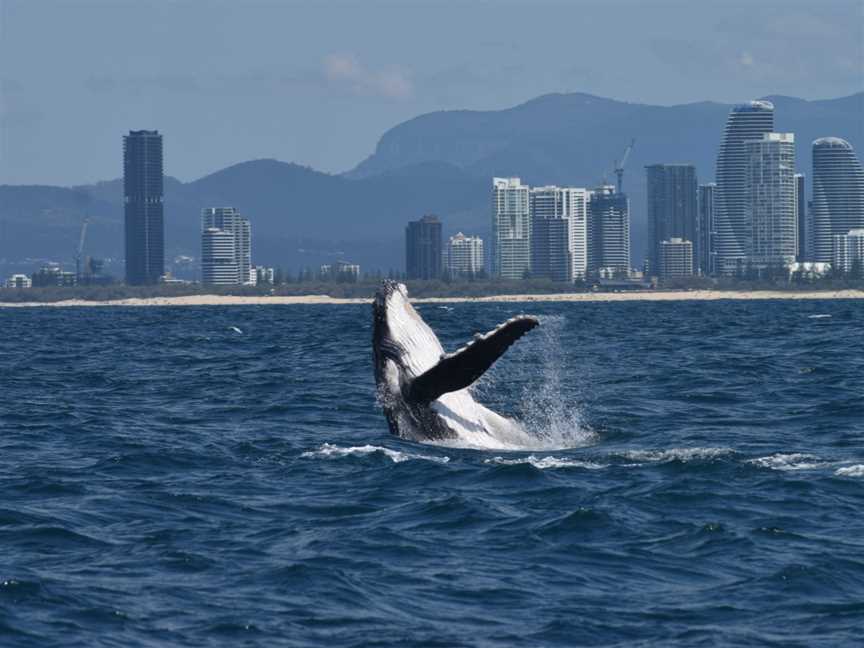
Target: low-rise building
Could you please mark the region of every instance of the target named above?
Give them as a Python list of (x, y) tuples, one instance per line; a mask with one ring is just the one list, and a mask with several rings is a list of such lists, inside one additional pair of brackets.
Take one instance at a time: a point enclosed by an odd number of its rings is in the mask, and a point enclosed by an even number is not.
[(835, 235), (833, 245), (833, 270), (847, 274), (864, 274), (864, 229), (852, 229), (847, 234)]
[(42, 266), (39, 271), (33, 274), (31, 280), (33, 287), (70, 287), (76, 285), (76, 275), (72, 272), (63, 271), (59, 264), (53, 263)]
[(6, 280), (5, 285), (6, 288), (16, 288), (20, 289), (32, 287), (32, 281), (26, 274), (13, 274)]
[(360, 265), (339, 261), (334, 264), (324, 264), (320, 266), (320, 275), (323, 280), (337, 281), (342, 282), (355, 282), (359, 280), (360, 276)]
[(475, 236), (467, 236), (460, 232), (450, 238), (446, 247), (444, 263), (445, 269), (450, 277), (473, 277), (482, 272), (484, 268), (484, 248), (482, 238)]
[(659, 275), (661, 279), (668, 279), (683, 278), (693, 276), (693, 245), (691, 241), (680, 238), (674, 237), (667, 240), (661, 241), (659, 248)]

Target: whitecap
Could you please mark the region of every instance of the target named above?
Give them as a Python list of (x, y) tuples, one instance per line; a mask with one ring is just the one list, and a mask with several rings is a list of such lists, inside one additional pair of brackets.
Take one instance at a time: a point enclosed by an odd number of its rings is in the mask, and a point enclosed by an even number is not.
[(395, 463), (399, 463), (410, 460), (425, 460), (440, 463), (448, 463), (450, 459), (448, 456), (433, 456), (408, 453), (394, 450), (380, 446), (369, 445), (345, 447), (324, 443), (319, 449), (302, 453), (300, 458), (337, 458), (349, 456), (362, 456), (379, 453), (388, 458)]
[(675, 448), (664, 450), (634, 450), (623, 452), (622, 456), (629, 460), (639, 462), (652, 462), (661, 463), (675, 461), (688, 462), (692, 461), (709, 460), (725, 457), (733, 453), (732, 448), (722, 447), (698, 447), (694, 448)]
[(812, 470), (831, 466), (835, 462), (828, 462), (814, 455), (803, 453), (776, 453), (772, 455), (748, 460), (746, 462), (760, 467), (776, 470), (792, 471), (801, 470)]
[(810, 319), (819, 319), (830, 318), (833, 316), (830, 314), (812, 314), (807, 316)]
[(563, 458), (559, 458), (554, 456), (536, 457), (534, 454), (527, 457), (517, 458), (505, 458), (498, 456), (483, 460), (487, 464), (512, 465), (529, 464), (541, 470), (547, 469), (564, 468), (580, 468), (592, 470), (602, 469), (607, 467), (607, 465), (594, 462)]
[(838, 476), (857, 477), (864, 477), (864, 463), (855, 465), (839, 468), (833, 473)]

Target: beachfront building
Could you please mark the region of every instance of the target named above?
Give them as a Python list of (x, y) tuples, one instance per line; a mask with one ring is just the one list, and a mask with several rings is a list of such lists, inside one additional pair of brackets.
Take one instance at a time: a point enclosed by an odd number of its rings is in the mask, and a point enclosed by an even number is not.
[(794, 177), (795, 179), (795, 200), (797, 232), (797, 261), (802, 262), (809, 258), (807, 248), (812, 237), (812, 233), (810, 229), (806, 206), (805, 175), (802, 173), (796, 173)]
[(484, 271), (484, 250), (482, 238), (475, 236), (466, 236), (461, 231), (449, 238), (445, 251), (444, 265), (447, 273), (451, 278), (464, 277), (474, 277)]
[(406, 270), (407, 278), (412, 280), (421, 279), (427, 280), (440, 278), (442, 273), (442, 225), (439, 219), (433, 215), (426, 215), (418, 220), (409, 222), (406, 228)]
[(715, 220), (715, 248), (718, 273), (730, 275), (740, 272), (747, 263), (752, 246), (753, 228), (747, 208), (749, 198), (748, 187), (749, 154), (745, 142), (760, 139), (763, 135), (774, 131), (774, 105), (768, 101), (752, 101), (746, 104), (735, 106), (728, 116), (723, 138), (718, 155), (716, 169)]
[(521, 279), (531, 271), (531, 228), (529, 186), (522, 184), (519, 177), (497, 178), (493, 179), (492, 198), (492, 272), (494, 276), (505, 279)]
[(338, 261), (333, 264), (324, 264), (320, 266), (320, 275), (321, 279), (325, 280), (341, 282), (355, 282), (359, 280), (360, 276), (360, 265), (354, 264), (343, 261)]
[(529, 208), (531, 219), (531, 275), (564, 282), (572, 282), (586, 277), (588, 254), (588, 242), (587, 211), (590, 192), (583, 188), (546, 186), (529, 189)]
[(202, 242), (201, 263), (202, 283), (208, 285), (239, 285), (252, 283), (253, 268), (251, 262), (251, 224), (233, 207), (220, 207), (202, 209)]
[(602, 185), (591, 192), (588, 207), (588, 254), (587, 269), (589, 274), (605, 277), (628, 277), (630, 269), (630, 234), (629, 201), (626, 194), (616, 192), (614, 185)]
[(746, 197), (743, 215), (751, 230), (746, 258), (748, 267), (757, 269), (784, 267), (796, 261), (798, 250), (798, 240), (794, 135), (790, 133), (767, 133), (758, 138), (745, 140), (745, 148), (747, 156)]
[(697, 231), (696, 235), (697, 243), (694, 247), (694, 269), (703, 275), (712, 275), (716, 273), (715, 263), (716, 259), (716, 254), (714, 249), (716, 232), (715, 227), (715, 209), (716, 183), (699, 184)]
[(32, 280), (25, 274), (12, 274), (5, 282), (5, 288), (15, 288), (19, 289), (30, 288), (32, 287)]
[(661, 246), (663, 242), (673, 238), (683, 239), (691, 242), (694, 254), (698, 259), (702, 253), (699, 247), (700, 239), (698, 233), (698, 186), (695, 167), (691, 164), (653, 164), (646, 167), (648, 234), (648, 248), (647, 253), (649, 273), (659, 273)]
[(139, 130), (130, 132), (123, 139), (124, 165), (124, 188), (125, 280), (128, 285), (157, 284), (164, 273), (164, 223), (163, 200), (163, 156), (162, 137), (158, 131)]
[(846, 234), (834, 236), (832, 268), (836, 271), (846, 274), (853, 274), (864, 279), (864, 228), (851, 230)]
[(812, 145), (813, 165), (813, 190), (809, 221), (812, 228), (812, 244), (809, 248), (812, 260), (822, 262), (831, 262), (833, 258), (835, 237), (846, 234), (851, 230), (864, 228), (864, 170), (851, 145), (845, 140), (835, 137), (828, 137), (815, 140)]
[(660, 243), (658, 274), (660, 278), (665, 280), (690, 277), (694, 274), (694, 255), (692, 242), (678, 237), (674, 237)]

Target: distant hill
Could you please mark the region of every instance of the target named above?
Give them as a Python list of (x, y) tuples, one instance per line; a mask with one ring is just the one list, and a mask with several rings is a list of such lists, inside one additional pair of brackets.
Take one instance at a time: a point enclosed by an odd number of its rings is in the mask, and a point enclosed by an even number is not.
[[(449, 233), (460, 229), (488, 237), (490, 177), (517, 175), (530, 184), (568, 184), (593, 187), (605, 176), (613, 181), (612, 166), (632, 137), (637, 141), (625, 171), (625, 190), (631, 197), (634, 263), (643, 257), (645, 222), (644, 165), (659, 162), (693, 162), (702, 182), (713, 181), (716, 153), (730, 106), (707, 102), (665, 107), (634, 104), (576, 93), (543, 96), (512, 108), (496, 111), (450, 111), (425, 114), (394, 127), (383, 135), (374, 153), (346, 175), (332, 175), (276, 160), (258, 160), (237, 164), (187, 184), (166, 177), (166, 208), (168, 255), (199, 255), (199, 213), (204, 206), (236, 206), (253, 221), (253, 256), (257, 263), (312, 267), (341, 257), (369, 268), (400, 268), (404, 265), (403, 234), (405, 223), (426, 213), (440, 214)], [(118, 258), (122, 256), (122, 181), (114, 180), (81, 187), (0, 186), (0, 260), (39, 256), (71, 261), (84, 214), (91, 216), (85, 253)], [(809, 101), (788, 97), (767, 97), (775, 103), (777, 130), (796, 132), (798, 167), (810, 176), (810, 143), (819, 136), (834, 135), (848, 139), (861, 155), (864, 144), (864, 92), (838, 99)]]

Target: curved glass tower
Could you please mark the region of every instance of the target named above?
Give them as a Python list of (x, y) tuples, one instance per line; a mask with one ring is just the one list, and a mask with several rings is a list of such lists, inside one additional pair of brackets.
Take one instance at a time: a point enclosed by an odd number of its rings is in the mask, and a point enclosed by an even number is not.
[(845, 140), (835, 137), (815, 139), (812, 146), (813, 158), (813, 193), (811, 212), (811, 221), (813, 237), (811, 251), (814, 262), (833, 262), (834, 235), (846, 235), (850, 230), (864, 228), (864, 170), (851, 145)]
[(747, 213), (749, 156), (745, 142), (749, 140), (761, 140), (763, 135), (774, 131), (774, 105), (768, 101), (752, 101), (746, 104), (735, 106), (729, 114), (717, 160), (715, 204), (715, 220), (716, 232), (715, 239), (717, 271), (723, 274), (733, 274), (746, 264), (752, 247), (752, 225)]

